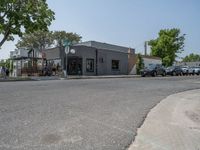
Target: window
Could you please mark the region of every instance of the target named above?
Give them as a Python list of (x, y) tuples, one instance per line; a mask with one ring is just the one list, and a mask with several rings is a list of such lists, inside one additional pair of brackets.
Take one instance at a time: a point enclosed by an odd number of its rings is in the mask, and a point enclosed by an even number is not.
[(112, 70), (119, 70), (119, 60), (112, 60)]
[(94, 72), (94, 59), (86, 59), (86, 71), (89, 72)]

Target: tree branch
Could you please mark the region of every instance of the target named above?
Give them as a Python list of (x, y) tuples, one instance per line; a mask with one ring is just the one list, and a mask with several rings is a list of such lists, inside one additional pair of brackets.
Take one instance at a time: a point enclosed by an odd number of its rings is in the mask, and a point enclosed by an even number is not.
[(10, 30), (8, 30), (4, 35), (4, 36), (0, 43), (0, 49), (1, 47), (7, 39), (10, 33)]

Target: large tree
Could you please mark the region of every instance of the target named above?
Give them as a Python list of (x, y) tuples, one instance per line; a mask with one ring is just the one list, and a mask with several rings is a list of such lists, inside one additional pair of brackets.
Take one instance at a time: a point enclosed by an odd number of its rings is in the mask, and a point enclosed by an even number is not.
[(31, 33), (34, 31), (40, 30), (47, 31), (49, 26), (54, 18), (54, 13), (52, 10), (48, 8), (48, 3), (47, 5), (46, 0), (0, 0), (0, 34), (4, 38), (0, 39), (0, 48), (4, 43), (5, 41), (14, 40), (14, 35), (22, 36), (24, 32), (27, 33)]
[(35, 48), (40, 50), (44, 50), (46, 48), (51, 45), (58, 46), (62, 46), (63, 44), (63, 40), (67, 40), (72, 43), (78, 43), (81, 39), (82, 37), (79, 35), (75, 33), (69, 32), (69, 33), (65, 31), (53, 31), (55, 32), (47, 31), (45, 32), (41, 31), (37, 31), (29, 34), (25, 34), (17, 44), (16, 46), (19, 48), (22, 47), (31, 48)]
[(80, 42), (80, 41), (82, 37), (79, 35), (75, 33), (63, 31), (54, 31), (53, 36), (53, 37), (56, 42), (56, 46), (62, 46), (63, 44), (63, 40), (67, 40), (72, 43), (76, 43)]
[(16, 45), (18, 48), (23, 47), (29, 49), (37, 49), (41, 51), (45, 49), (49, 46), (53, 44), (54, 41), (53, 36), (53, 32), (47, 31), (37, 31), (32, 33), (26, 34), (24, 34), (21, 38)]
[(200, 61), (200, 55), (191, 53), (191, 54), (188, 55), (184, 57), (182, 61), (185, 62), (193, 62)]
[(171, 66), (175, 60), (177, 56), (177, 54), (182, 52), (184, 47), (185, 34), (181, 35), (180, 29), (173, 28), (175, 29), (166, 29), (160, 30), (159, 35), (158, 33), (158, 38), (153, 40), (150, 40), (148, 44), (150, 45), (151, 49), (151, 55), (154, 56), (160, 57), (164, 66)]

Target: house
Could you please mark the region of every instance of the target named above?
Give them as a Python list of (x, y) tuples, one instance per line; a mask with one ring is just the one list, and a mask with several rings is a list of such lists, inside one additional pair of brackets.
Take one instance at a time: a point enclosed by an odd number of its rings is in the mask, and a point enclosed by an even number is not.
[(129, 74), (131, 66), (131, 64), (129, 67), (129, 62), (135, 62), (130, 59), (135, 57), (135, 50), (131, 48), (121, 46), (93, 41), (87, 41), (89, 42), (84, 42), (76, 44), (73, 45), (69, 47), (69, 52), (66, 56), (65, 52), (65, 48), (63, 47), (58, 47), (50, 49), (45, 50), (45, 54), (47, 62), (47, 63), (51, 63), (55, 65), (56, 66), (61, 66), (62, 70), (67, 70), (67, 74), (70, 75), (125, 75)]
[(161, 58), (153, 56), (143, 55), (142, 56), (144, 64), (144, 67), (148, 67), (149, 65), (156, 64), (162, 64), (162, 62)]
[[(143, 55), (142, 54), (143, 64), (144, 62), (144, 67), (148, 67), (149, 65), (156, 64), (162, 64), (162, 62), (161, 58), (153, 56)], [(138, 59), (136, 55), (132, 55), (131, 57), (130, 55), (128, 56), (132, 58), (129, 59), (129, 65), (130, 67), (129, 74), (134, 74), (132, 75), (136, 74), (136, 65), (137, 59)]]

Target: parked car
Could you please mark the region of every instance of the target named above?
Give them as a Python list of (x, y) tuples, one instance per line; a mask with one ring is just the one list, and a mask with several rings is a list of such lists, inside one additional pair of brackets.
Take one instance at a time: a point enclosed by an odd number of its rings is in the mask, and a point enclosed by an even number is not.
[(180, 66), (172, 66), (167, 68), (166, 69), (166, 74), (169, 75), (175, 76), (182, 75), (183, 75), (183, 72)]
[(189, 75), (195, 75), (195, 68), (193, 67), (189, 67), (188, 72)]
[(154, 77), (158, 75), (160, 75), (165, 76), (166, 74), (165, 70), (162, 65), (158, 64), (153, 64), (151, 65), (150, 65), (144, 69), (141, 70), (141, 76), (144, 77), (149, 75), (150, 76), (154, 76)]
[(183, 75), (188, 75), (189, 67), (187, 66), (181, 66), (181, 68)]
[(200, 67), (194, 67), (194, 72), (196, 75), (200, 75)]

